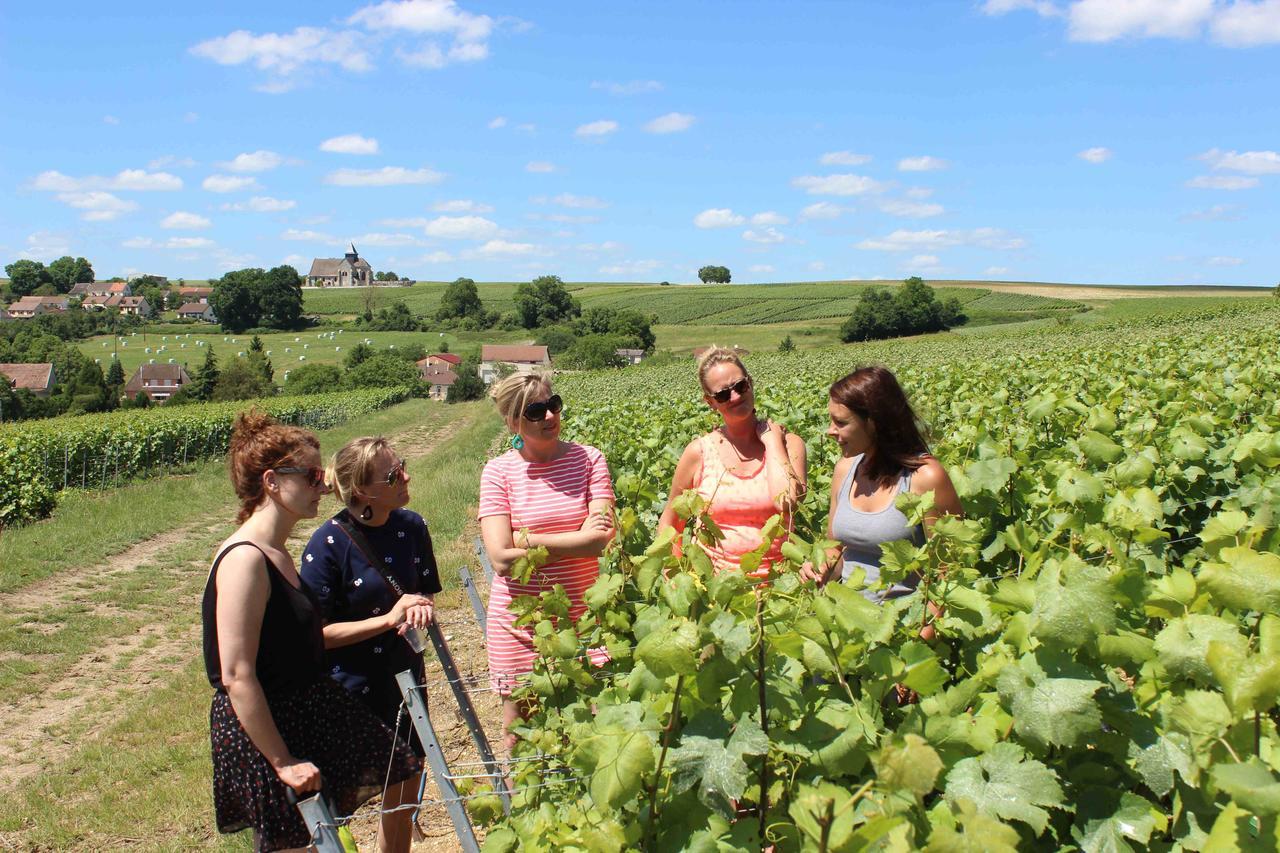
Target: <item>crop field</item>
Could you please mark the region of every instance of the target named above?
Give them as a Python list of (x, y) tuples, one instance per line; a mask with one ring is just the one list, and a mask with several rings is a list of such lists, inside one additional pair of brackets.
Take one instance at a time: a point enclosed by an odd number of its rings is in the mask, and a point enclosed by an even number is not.
[[(602, 578), (585, 596), (590, 610), (573, 628), (554, 621), (565, 605), (554, 593), (520, 603), (544, 656), (525, 689), (538, 702), (522, 743), (516, 807), (509, 819), (487, 807), (488, 849), (704, 849), (774, 846), (778, 849), (1274, 849), (1280, 662), (1280, 382), (1280, 307), (1269, 301), (1104, 328), (943, 337), (751, 359), (761, 412), (808, 439), (810, 490), (786, 549), (787, 565), (761, 586), (736, 573), (714, 575), (693, 538), (712, 535), (694, 501), (680, 504), (691, 522), (678, 557), (670, 536), (652, 536), (675, 462), (688, 439), (712, 427), (690, 363), (560, 380), (567, 429), (608, 457), (619, 497), (620, 547), (602, 562)], [(968, 516), (940, 521), (926, 545), (885, 547), (886, 580), (921, 574), (921, 594), (878, 607), (840, 583), (819, 590), (800, 582), (794, 570), (822, 545), (834, 447), (824, 440), (826, 385), (856, 364), (873, 360), (893, 367), (931, 427), (935, 451), (952, 474)], [(926, 600), (941, 608), (937, 639), (920, 639)], [(598, 671), (583, 665), (584, 649), (603, 646), (612, 660)], [(897, 702), (896, 684), (916, 692), (917, 702)], [(906, 513), (918, 516), (921, 501), (902, 500)]]

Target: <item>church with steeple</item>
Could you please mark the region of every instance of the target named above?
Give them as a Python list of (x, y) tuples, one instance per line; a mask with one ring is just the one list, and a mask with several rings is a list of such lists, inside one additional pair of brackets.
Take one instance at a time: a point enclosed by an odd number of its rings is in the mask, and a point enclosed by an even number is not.
[(367, 261), (359, 257), (353, 242), (343, 258), (315, 258), (305, 281), (308, 287), (358, 287), (374, 285), (374, 271)]

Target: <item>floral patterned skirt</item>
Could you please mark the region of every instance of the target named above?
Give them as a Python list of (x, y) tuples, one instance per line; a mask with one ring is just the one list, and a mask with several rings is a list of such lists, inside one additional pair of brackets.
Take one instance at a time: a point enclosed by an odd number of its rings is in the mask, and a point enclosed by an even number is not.
[[(393, 745), (392, 732), (364, 705), (326, 676), (304, 688), (267, 697), (274, 722), (292, 756), (314, 763), (321, 772), (325, 793), (340, 816), (352, 814), (361, 803), (382, 792), (390, 764), (389, 784), (394, 784), (411, 778), (421, 771), (421, 763), (402, 740)], [(289, 802), (285, 787), (261, 752), (253, 745), (235, 713), (226, 692), (216, 692), (213, 698), (210, 716), (214, 801), (217, 827), (223, 834), (254, 828), (257, 850), (265, 851), (310, 846), (312, 836), (295, 805)]]

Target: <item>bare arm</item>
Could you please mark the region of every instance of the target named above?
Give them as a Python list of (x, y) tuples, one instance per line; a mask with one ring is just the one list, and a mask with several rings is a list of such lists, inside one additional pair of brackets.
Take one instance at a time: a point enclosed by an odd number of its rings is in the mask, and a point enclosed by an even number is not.
[(910, 492), (917, 494), (934, 493), (934, 506), (925, 517), (924, 524), (926, 535), (930, 534), (934, 523), (944, 515), (963, 516), (963, 508), (957, 493), (946, 470), (936, 458), (927, 457), (925, 463), (913, 473)]
[(598, 557), (611, 540), (614, 532), (613, 515), (613, 502), (607, 498), (589, 501), (588, 515), (579, 530), (557, 533), (531, 533), (518, 535), (519, 542), (530, 547), (545, 547), (552, 557)]
[(268, 761), (281, 779), (300, 793), (320, 788), (319, 770), (309, 762), (300, 761), (291, 755), (274, 722), (264, 692), (256, 674), (256, 662), (263, 619), (270, 590), (265, 559), (256, 549), (242, 547), (233, 550), (222, 559), (216, 580), (217, 599), (216, 620), (222, 681), (236, 715), (254, 745)]
[(685, 522), (677, 516), (672, 507), (673, 501), (689, 488), (695, 487), (695, 481), (702, 469), (702, 460), (701, 441), (695, 440), (686, 447), (679, 460), (674, 473), (667, 503), (659, 519), (658, 530), (673, 526), (678, 530), (683, 530)]
[[(386, 614), (353, 621), (332, 622), (325, 625), (323, 631), (326, 650), (355, 644), (401, 626), (407, 622), (415, 627), (423, 628), (430, 620), (431, 597), (415, 594), (406, 594), (401, 596), (391, 610)], [(425, 613), (421, 610), (424, 606), (428, 608)]]
[(483, 517), (480, 521), (483, 545), (496, 574), (506, 578), (511, 576), (512, 566), (517, 560), (527, 555), (528, 548), (516, 548), (514, 541), (514, 533), (512, 529), (510, 515), (504, 514)]
[[(851, 463), (851, 457), (842, 457), (837, 462), (832, 474), (827, 527), (827, 538), (834, 540), (834, 518), (840, 490)], [(840, 575), (842, 567), (840, 559), (844, 549), (839, 545), (827, 550), (827, 565), (823, 567), (819, 579), (820, 584), (830, 582)]]

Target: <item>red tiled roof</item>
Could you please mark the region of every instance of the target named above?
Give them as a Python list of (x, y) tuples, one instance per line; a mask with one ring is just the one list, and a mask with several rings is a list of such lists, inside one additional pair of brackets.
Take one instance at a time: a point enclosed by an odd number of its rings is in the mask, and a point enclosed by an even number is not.
[(549, 363), (548, 351), (546, 346), (536, 345), (497, 345), (483, 344), (481, 357), (483, 361), (544, 364)]
[(461, 357), (455, 354), (449, 353), (438, 353), (427, 357), (446, 361), (457, 366), (461, 364)]
[(36, 391), (45, 391), (51, 387), (53, 379), (53, 365), (49, 363), (0, 363), (0, 374), (7, 376), (14, 388)]

